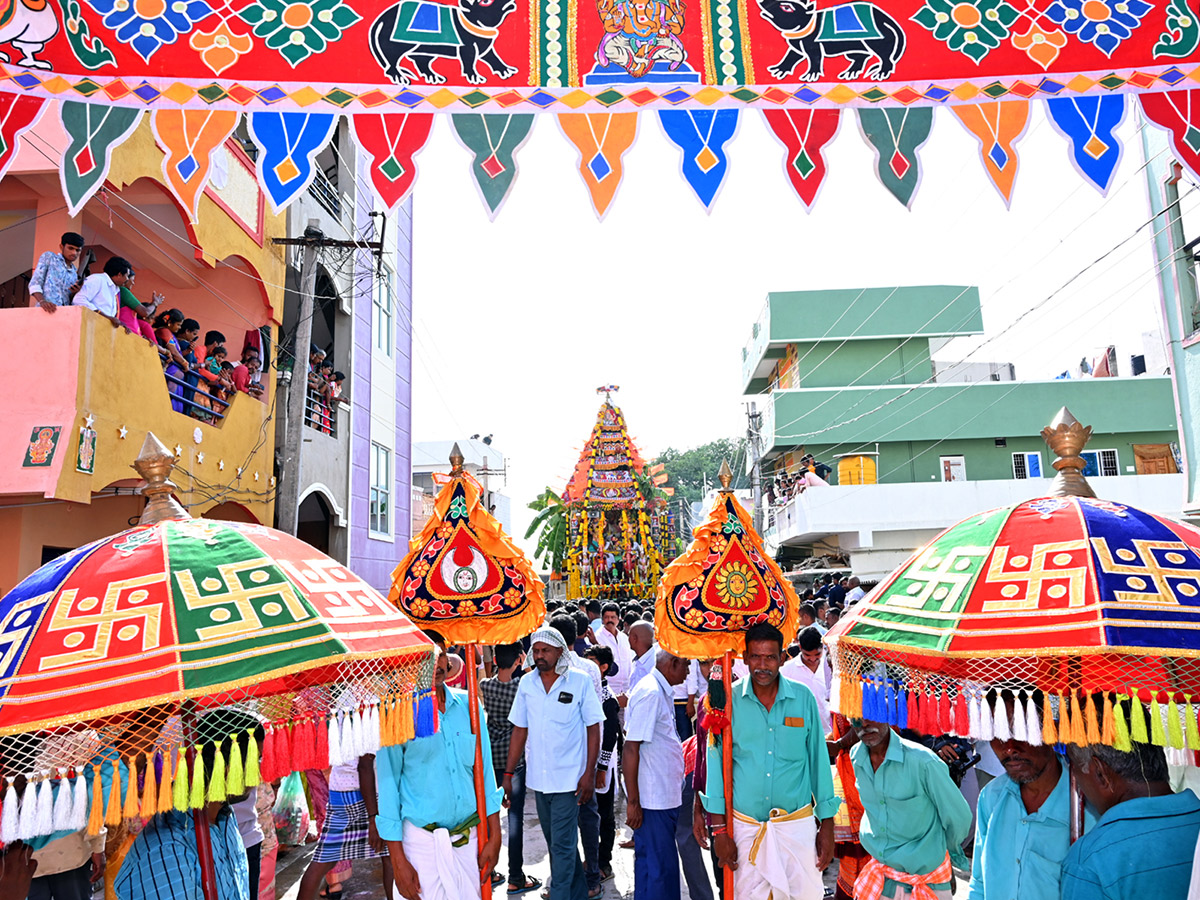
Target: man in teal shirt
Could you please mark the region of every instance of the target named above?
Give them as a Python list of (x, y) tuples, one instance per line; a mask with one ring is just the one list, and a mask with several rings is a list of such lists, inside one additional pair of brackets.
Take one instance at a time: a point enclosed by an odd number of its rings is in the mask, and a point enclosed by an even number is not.
[[(1055, 753), (1053, 746), (1034, 746), (1024, 741), (992, 739), (991, 746), (1006, 772), (993, 780), (979, 794), (971, 878), (967, 900), (1059, 900), (1061, 864), (1070, 847), (1069, 820), (1070, 789), (1066, 760)], [(1012, 698), (1004, 697), (1011, 718), (1013, 707)]]
[(893, 733), (886, 723), (857, 719), (852, 722), (861, 741), (850, 752), (864, 813), (860, 826), (860, 842), (872, 858), (855, 882), (856, 900), (876, 900), (881, 897), (904, 900), (912, 897), (920, 884), (941, 900), (951, 900), (951, 877), (950, 852), (960, 853), (960, 846), (969, 833), (972, 815), (968, 804), (950, 776), (944, 760), (927, 748)]
[(807, 686), (778, 676), (783, 657), (783, 638), (778, 629), (764, 622), (747, 629), (744, 659), (751, 674), (734, 685), (731, 695), (733, 810), (729, 817), (725, 804), (720, 738), (708, 749), (706, 790), (701, 802), (712, 817), (713, 846), (720, 865), (735, 870), (734, 897), (725, 900), (747, 900), (770, 896), (777, 900), (820, 900), (824, 893), (820, 874), (834, 856), (833, 821), (841, 802), (834, 793), (831, 769), (816, 699)]
[(1096, 825), (1071, 846), (1062, 867), (1062, 900), (1119, 900), (1152, 897), (1156, 900), (1186, 900), (1188, 893), (1194, 853), (1200, 833), (1200, 801), (1190, 789), (1172, 794), (1163, 748), (1134, 743), (1132, 753), (1099, 744), (1084, 748), (1070, 745), (1066, 748), (1080, 789), (1089, 805), (1101, 816)]
[(486, 717), (481, 705), (479, 710), (488, 832), (487, 844), (478, 848), (474, 825), (478, 824), (474, 779), (475, 738), (471, 731), (467, 692), (444, 686), (449, 666), (444, 638), (434, 632), (425, 633), (439, 647), (434, 679), (440, 722), (436, 734), (381, 749), (375, 758), (378, 799), (377, 832), (387, 844), (398, 892), (407, 900), (463, 900), (481, 897), (481, 884), (489, 879), (501, 849), (499, 814), (503, 793), (496, 787)]

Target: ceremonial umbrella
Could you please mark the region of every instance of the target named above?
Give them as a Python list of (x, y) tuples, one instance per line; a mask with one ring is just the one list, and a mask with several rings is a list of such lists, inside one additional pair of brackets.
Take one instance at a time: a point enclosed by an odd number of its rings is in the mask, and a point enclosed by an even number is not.
[[(833, 706), (848, 717), (864, 717), (933, 734), (949, 733), (976, 739), (1015, 738), (1032, 743), (1103, 743), (1128, 750), (1131, 740), (1200, 751), (1195, 700), (1200, 697), (1200, 532), (1190, 526), (1096, 497), (1082, 474), (1086, 461), (1079, 455), (1091, 434), (1064, 408), (1041, 434), (1057, 456), (1050, 495), (975, 515), (947, 529), (885, 579), (835, 626), (826, 637), (834, 666)], [(1016, 698), (1011, 722), (1000, 691)], [(1035, 692), (1042, 697), (1040, 724)], [(1151, 707), (1148, 728), (1142, 704)]]
[[(729, 486), (733, 476), (727, 462), (723, 462), (719, 476), (722, 487), (706, 520), (693, 531), (694, 539), (686, 551), (668, 566), (658, 586), (655, 616), (655, 639), (672, 654), (683, 658), (706, 658), (722, 656), (725, 715), (709, 715), (710, 733), (727, 732), (722, 744), (722, 767), (727, 815), (732, 815), (732, 744), (730, 728), (733, 656), (745, 650), (745, 631), (754, 625), (765, 622), (778, 627), (787, 637), (796, 634), (800, 607), (793, 587), (766, 550), (749, 517)], [(733, 870), (724, 869), (725, 896), (733, 897)]]
[[(436, 631), (451, 644), (466, 644), (465, 666), (472, 731), (476, 739), (474, 773), (481, 848), (488, 837), (478, 693), (476, 644), (510, 644), (531, 633), (545, 618), (544, 586), (526, 558), (482, 503), (483, 487), (463, 469), (464, 458), (456, 442), (450, 454), (451, 471), (448, 476), (435, 475), (435, 481), (442, 485), (431, 516), (419, 536), (411, 541), (409, 552), (395, 569), (389, 598), (417, 625)], [(490, 878), (483, 885), (484, 898), (491, 897)]]
[[(402, 614), (347, 569), (294, 537), (259, 525), (190, 518), (171, 496), (174, 456), (149, 434), (134, 467), (144, 479), (147, 504), (138, 526), (71, 551), (32, 574), (0, 600), (0, 767), (8, 786), (0, 820), (0, 840), (28, 839), (66, 828), (98, 832), (102, 826), (173, 809), (199, 811), (204, 805), (299, 769), (323, 768), (433, 730), (435, 711), (430, 692), (435, 649)], [(207, 772), (200, 751), (206, 743), (224, 746)], [(107, 804), (101, 794), (101, 768), (112, 777)], [(260, 747), (247, 722), (262, 723)], [(197, 828), (203, 854), (206, 824)], [(215, 884), (207, 882), (205, 895), (215, 898)], [(20, 804), (15, 787), (27, 783)], [(92, 782), (90, 802), (84, 775)]]

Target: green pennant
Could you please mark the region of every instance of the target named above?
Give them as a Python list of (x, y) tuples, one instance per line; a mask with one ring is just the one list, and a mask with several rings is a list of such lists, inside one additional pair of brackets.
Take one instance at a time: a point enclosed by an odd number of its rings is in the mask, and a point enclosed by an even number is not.
[(64, 129), (70, 140), (61, 160), (60, 178), (69, 208), (68, 216), (75, 218), (87, 201), (103, 183), (109, 168), (112, 150), (123, 142), (135, 129), (142, 115), (141, 110), (105, 104), (62, 101), (60, 105), (60, 116)]
[(452, 126), (460, 142), (474, 154), (472, 172), (490, 217), (494, 220), (510, 190), (517, 174), (515, 154), (528, 138), (532, 130), (534, 114), (490, 114), (460, 113), (451, 115)]
[(933, 121), (933, 108), (928, 106), (899, 109), (862, 108), (858, 110), (859, 124), (865, 138), (877, 154), (877, 173), (886, 188), (906, 207), (910, 207), (920, 179), (920, 168), (917, 152), (929, 138)]

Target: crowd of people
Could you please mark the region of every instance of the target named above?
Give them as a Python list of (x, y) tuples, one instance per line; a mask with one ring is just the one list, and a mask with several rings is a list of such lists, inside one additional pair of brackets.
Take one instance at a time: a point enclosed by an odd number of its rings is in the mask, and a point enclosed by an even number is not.
[[(1029, 744), (1000, 726), (990, 743), (902, 730), (868, 719), (848, 720), (829, 708), (832, 673), (820, 632), (839, 608), (827, 598), (842, 584), (830, 578), (803, 611), (794, 641), (764, 622), (746, 631), (744, 655), (732, 666), (731, 730), (714, 710), (725, 707), (719, 660), (678, 658), (656, 644), (650, 601), (549, 603), (546, 622), (522, 642), (494, 647), (481, 664), (479, 713), (487, 842), (478, 846), (475, 750), (462, 654), (436, 633), (426, 632), (438, 649), (434, 680), (439, 716), (438, 731), (323, 772), (304, 773), (317, 820), (315, 853), (299, 885), (298, 900), (339, 896), (353, 861), (380, 858), (384, 895), (416, 900), (479, 898), (483, 882), (513, 898), (536, 892), (548, 900), (592, 900), (602, 896), (619, 849), (633, 849), (635, 900), (740, 900), (880, 900), (949, 900), (957, 892), (974, 900), (1084, 900), (1149, 896), (1171, 900), (1200, 896), (1192, 862), (1200, 832), (1200, 801), (1190, 790), (1173, 788), (1162, 748), (1137, 744), (1128, 753), (1103, 745), (1061, 747)], [(109, 857), (107, 883), (115, 900), (199, 900), (195, 837), (188, 817), (169, 813), (151, 820)], [(274, 896), (273, 787), (264, 786), (208, 808), (220, 900), (271, 900)], [(68, 850), (37, 846), (35, 873), (25, 847), (0, 858), (0, 897), (81, 900), (105, 871), (104, 849), (75, 834)], [(548, 885), (527, 872), (524, 827), (529, 792), (549, 855)], [(1072, 772), (1088, 802), (1088, 825), (1081, 840), (1070, 842), (1068, 781)], [(732, 741), (732, 809), (726, 807), (722, 744)], [(998, 718), (1013, 715), (1014, 698), (1005, 690), (988, 696)], [(620, 841), (620, 794), (631, 839)], [(836, 887), (825, 888), (825, 870), (836, 860)], [(724, 870), (733, 872), (733, 896), (725, 894)], [(33, 882), (23, 885), (13, 873), (23, 867)]]
[(201, 324), (175, 308), (161, 309), (167, 298), (155, 291), (149, 304), (141, 303), (134, 292), (136, 274), (128, 260), (115, 255), (106, 261), (101, 272), (93, 273), (77, 268), (85, 239), (76, 232), (63, 233), (58, 252), (46, 251), (40, 256), (32, 274), (29, 289), (32, 302), (49, 313), (68, 305), (90, 309), (119, 327), (140, 336), (155, 347), (161, 359), (173, 410), (210, 423), (223, 415), (235, 395), (240, 392), (262, 400), (266, 391), (262, 379), (262, 355), (259, 347), (247, 341), (237, 363), (230, 359), (224, 334), (210, 329), (200, 344)]
[(764, 494), (767, 506), (781, 506), (811, 486), (829, 486), (828, 478), (832, 471), (831, 467), (818, 461), (810, 454), (806, 454), (801, 458), (799, 470), (794, 473), (785, 469), (777, 473), (774, 478), (764, 478)]
[(342, 391), (346, 376), (342, 372), (334, 370), (334, 363), (323, 350), (314, 345), (310, 349), (308, 374), (307, 372), (308, 385), (306, 423), (325, 434), (335, 435), (336, 412), (341, 399)]

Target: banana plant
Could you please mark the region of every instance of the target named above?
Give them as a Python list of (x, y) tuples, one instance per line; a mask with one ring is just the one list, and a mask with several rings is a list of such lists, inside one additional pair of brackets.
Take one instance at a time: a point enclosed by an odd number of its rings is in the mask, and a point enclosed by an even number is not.
[(534, 558), (543, 564), (548, 563), (553, 571), (561, 573), (568, 546), (568, 509), (559, 495), (548, 487), (529, 504), (529, 508), (537, 512), (530, 524), (525, 535), (526, 541), (538, 533), (537, 544), (534, 553)]

